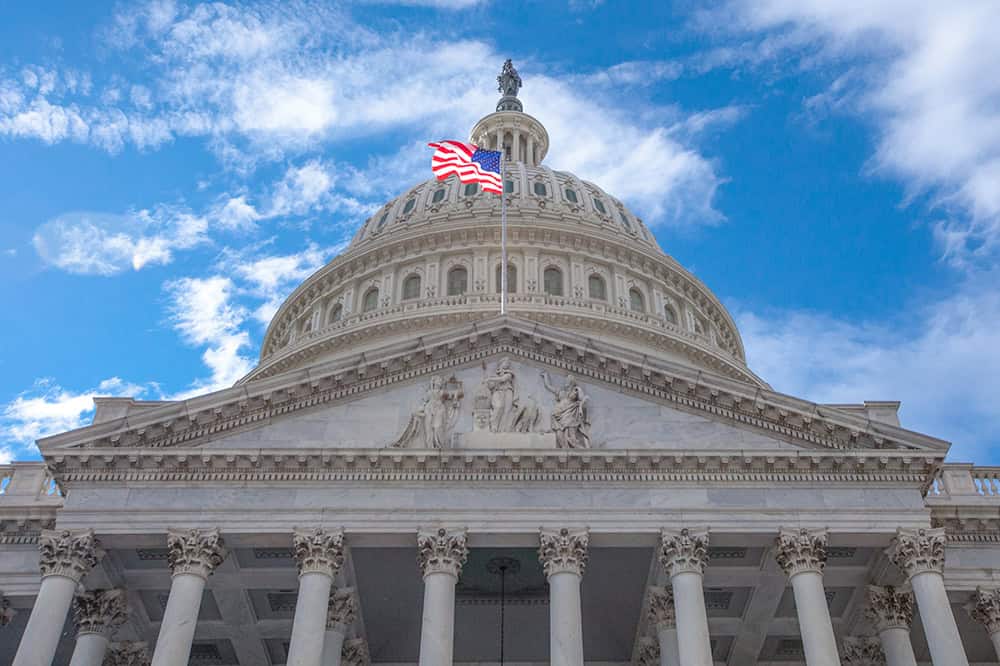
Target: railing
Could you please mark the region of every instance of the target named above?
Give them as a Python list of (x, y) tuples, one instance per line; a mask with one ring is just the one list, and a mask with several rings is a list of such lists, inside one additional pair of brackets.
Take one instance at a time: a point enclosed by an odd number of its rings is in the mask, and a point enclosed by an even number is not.
[(957, 501), (969, 500), (978, 502), (983, 500), (1000, 502), (1000, 467), (992, 466), (977, 467), (971, 464), (961, 463), (950, 463), (942, 466), (930, 483), (926, 495), (927, 499)]

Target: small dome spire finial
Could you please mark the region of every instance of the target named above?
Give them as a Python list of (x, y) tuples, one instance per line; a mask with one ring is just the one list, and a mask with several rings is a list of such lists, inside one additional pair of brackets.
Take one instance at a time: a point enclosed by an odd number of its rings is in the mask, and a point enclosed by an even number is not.
[(523, 107), (520, 101), (517, 97), (519, 91), (523, 84), (521, 79), (517, 71), (514, 67), (511, 59), (507, 59), (504, 64), (501, 73), (497, 78), (498, 86), (498, 91), (503, 95), (497, 105), (496, 111), (514, 111), (523, 112)]

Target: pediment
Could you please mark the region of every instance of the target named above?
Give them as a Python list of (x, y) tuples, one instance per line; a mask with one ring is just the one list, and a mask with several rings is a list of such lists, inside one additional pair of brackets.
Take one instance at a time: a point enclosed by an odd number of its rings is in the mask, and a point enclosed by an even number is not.
[[(476, 325), (462, 325), (452, 332), (397, 345), (357, 358), (337, 361), (238, 386), (182, 402), (164, 404), (38, 442), (45, 457), (70, 449), (149, 449), (184, 448), (292, 450), (298, 448), (376, 449), (391, 446), (405, 431), (423, 402), (433, 376), (459, 387), (464, 396), (455, 407), (444, 448), (550, 448), (555, 397), (545, 386), (541, 373), (545, 370), (554, 389), (564, 385), (572, 374), (588, 399), (590, 446), (595, 449), (701, 450), (740, 451), (884, 449), (922, 451), (943, 455), (948, 443), (888, 424), (872, 422), (845, 410), (822, 406), (665, 361), (658, 361), (581, 336), (507, 317)], [(476, 419), (482, 417), (482, 379), (494, 372), (500, 359), (509, 357), (520, 402), (535, 406), (536, 422), (530, 430), (536, 437), (490, 439)], [(411, 448), (423, 446), (412, 438), (400, 445)]]

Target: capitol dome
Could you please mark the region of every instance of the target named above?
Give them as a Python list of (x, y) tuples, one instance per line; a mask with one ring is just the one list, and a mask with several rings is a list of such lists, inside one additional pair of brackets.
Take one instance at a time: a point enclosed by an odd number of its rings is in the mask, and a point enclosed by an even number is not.
[[(661, 249), (649, 228), (615, 196), (571, 173), (542, 164), (549, 147), (549, 136), (541, 122), (525, 112), (517, 95), (521, 78), (506, 82), (497, 110), (479, 120), (468, 139), (481, 148), (502, 151), (507, 223), (508, 283), (507, 315), (612, 342), (637, 353), (684, 364), (733, 379), (767, 386), (747, 368), (742, 342), (732, 317), (708, 288)], [(347, 249), (303, 282), (284, 302), (269, 325), (262, 346), (259, 366), (242, 381), (252, 381), (321, 362), (364, 353), (374, 345), (413, 340), (463, 323), (500, 317), (501, 198), (450, 176), (447, 180), (426, 179), (385, 204), (361, 226)]]

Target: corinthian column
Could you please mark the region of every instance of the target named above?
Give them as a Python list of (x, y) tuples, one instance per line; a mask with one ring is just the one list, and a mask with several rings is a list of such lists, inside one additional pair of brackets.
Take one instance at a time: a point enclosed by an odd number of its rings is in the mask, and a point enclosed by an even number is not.
[(110, 635), (114, 628), (122, 624), (127, 619), (127, 605), (124, 591), (115, 589), (86, 592), (77, 595), (73, 603), (74, 618), (77, 628), (76, 644), (69, 666), (102, 666), (108, 646)]
[(642, 637), (639, 640), (635, 662), (640, 666), (655, 666), (660, 663), (661, 653), (658, 641), (649, 637)]
[(11, 666), (50, 666), (77, 586), (103, 554), (92, 530), (42, 530), (39, 539), (41, 586)]
[(343, 666), (368, 666), (370, 663), (370, 655), (367, 641), (363, 638), (355, 638), (344, 642), (342, 653), (342, 660)]
[(226, 556), (224, 542), (218, 529), (204, 530), (180, 530), (170, 529), (167, 534), (168, 564), (172, 574), (171, 587), (152, 660), (152, 666), (177, 666), (188, 662), (203, 594), (207, 579)]
[(655, 587), (650, 587), (649, 612), (649, 622), (656, 631), (659, 647), (659, 660), (660, 666), (680, 666), (673, 587)]
[(844, 664), (848, 666), (886, 666), (886, 658), (881, 646), (880, 640), (876, 637), (869, 637), (843, 637)]
[(987, 590), (980, 587), (966, 606), (967, 610), (972, 618), (983, 625), (990, 637), (999, 659), (1000, 657), (1000, 590)]
[(823, 529), (803, 529), (794, 530), (780, 530), (776, 543), (776, 561), (790, 578), (806, 660), (807, 666), (841, 666), (828, 605), (824, 591), (822, 574), (826, 560), (827, 531)]
[(299, 588), (287, 662), (287, 666), (320, 666), (324, 648), (326, 622), (332, 584), (344, 561), (344, 535), (342, 530), (329, 531), (318, 528), (306, 530), (295, 530), (293, 534), (293, 545), (299, 571)]
[(678, 531), (662, 530), (659, 551), (659, 560), (671, 581), (675, 606), (679, 662), (685, 666), (712, 666), (713, 662), (703, 588), (703, 577), (708, 558), (707, 551), (709, 538), (708, 529), (693, 529), (685, 528)]
[(468, 556), (465, 529), (448, 530), (443, 527), (433, 531), (419, 531), (417, 536), (418, 562), (422, 572), (424, 584), (424, 593), (421, 637), (419, 653), (419, 666), (451, 666), (453, 659), (455, 588), (460, 571)]
[(539, 557), (549, 584), (550, 598), (550, 666), (583, 666), (582, 619), (580, 585), (588, 558), (589, 534), (587, 530), (573, 531), (563, 528), (559, 530), (540, 530)]
[(876, 628), (885, 654), (887, 666), (917, 666), (910, 638), (910, 629), (914, 612), (913, 597), (909, 591), (888, 587), (868, 586), (867, 592), (868, 600), (866, 615)]
[(150, 656), (145, 642), (136, 642), (128, 641), (112, 644), (104, 663), (104, 666), (150, 666)]
[(331, 594), (327, 613), (322, 662), (322, 666), (340, 666), (343, 647), (347, 632), (355, 621), (357, 608), (356, 599), (353, 588), (335, 589)]
[(955, 619), (950, 606), (943, 579), (945, 536), (944, 529), (900, 529), (887, 552), (890, 559), (906, 574), (915, 596), (934, 666), (968, 666), (968, 660), (963, 648)]

